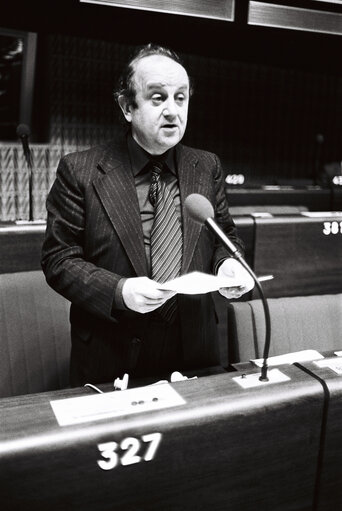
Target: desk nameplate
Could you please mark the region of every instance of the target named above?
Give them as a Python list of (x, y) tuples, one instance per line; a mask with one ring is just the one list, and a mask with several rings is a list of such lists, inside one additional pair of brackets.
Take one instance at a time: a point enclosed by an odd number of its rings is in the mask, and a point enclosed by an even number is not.
[(186, 401), (182, 398), (176, 390), (168, 384), (157, 384), (138, 388), (121, 391), (116, 391), (88, 396), (75, 397), (59, 400), (50, 401), (51, 406), (58, 422), (60, 426), (65, 426), (104, 419), (144, 412), (148, 412), (185, 404)]

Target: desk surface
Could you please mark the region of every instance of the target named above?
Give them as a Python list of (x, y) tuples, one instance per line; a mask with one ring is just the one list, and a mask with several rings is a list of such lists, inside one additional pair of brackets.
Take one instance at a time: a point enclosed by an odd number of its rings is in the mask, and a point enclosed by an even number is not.
[[(281, 511), (312, 509), (322, 415), (323, 390), (319, 382), (294, 366), (289, 366), (283, 371), (290, 380), (246, 390), (240, 387), (233, 378), (242, 373), (227, 373), (172, 384), (172, 388), (185, 400), (185, 404), (162, 410), (140, 413), (68, 426), (59, 426), (49, 401), (90, 394), (90, 389), (78, 389), (25, 396), (0, 400), (1, 429), (0, 484), (3, 491), (6, 510), (29, 508), (37, 510), (71, 509), (76, 510), (178, 510), (253, 510), (260, 509)], [(160, 435), (160, 443), (153, 459), (146, 461), (146, 444), (151, 435)], [(116, 466), (108, 470), (101, 469), (99, 462), (113, 461), (113, 456), (117, 456)], [(122, 461), (130, 448), (135, 448), (132, 464)]]

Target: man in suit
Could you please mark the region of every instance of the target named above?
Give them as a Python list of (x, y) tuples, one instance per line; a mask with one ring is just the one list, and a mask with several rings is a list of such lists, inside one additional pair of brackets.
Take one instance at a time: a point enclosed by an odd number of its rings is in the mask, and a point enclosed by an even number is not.
[[(70, 320), (72, 342), (70, 376), (72, 385), (112, 381), (126, 372), (133, 377), (161, 375), (172, 371), (212, 366), (219, 363), (216, 317), (211, 294), (176, 295), (171, 291), (159, 290), (158, 279), (154, 274), (152, 252), (157, 250), (151, 238), (157, 209), (150, 196), (156, 160), (160, 166), (159, 184), (167, 195), (176, 227), (174, 235), (178, 235), (179, 266), (173, 276), (193, 271), (214, 272), (235, 277), (239, 284), (237, 288), (220, 290), (228, 298), (235, 298), (251, 289), (253, 283), (247, 272), (217, 242), (211, 232), (188, 217), (183, 206), (185, 198), (192, 193), (202, 194), (212, 203), (217, 222), (235, 244), (242, 248), (229, 212), (223, 186), (220, 162), (214, 154), (183, 146), (180, 142), (185, 132), (191, 87), (188, 75), (178, 56), (172, 51), (158, 46), (148, 45), (140, 50), (125, 69), (116, 98), (129, 126), (129, 132), (106, 145), (67, 155), (60, 161), (55, 182), (47, 199), (48, 222), (42, 256), (42, 266), (48, 283), (71, 302)], [(177, 258), (174, 238), (163, 234), (166, 257), (161, 266), (172, 266)], [(168, 316), (161, 313), (169, 305), (171, 312)]]

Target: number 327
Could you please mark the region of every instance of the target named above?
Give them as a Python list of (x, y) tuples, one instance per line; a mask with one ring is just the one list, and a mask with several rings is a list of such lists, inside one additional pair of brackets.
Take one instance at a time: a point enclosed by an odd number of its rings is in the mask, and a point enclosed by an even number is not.
[[(119, 444), (113, 441), (112, 442), (102, 443), (97, 446), (103, 458), (106, 459), (97, 460), (99, 467), (104, 470), (112, 470), (120, 464), (124, 466), (130, 465), (144, 461), (150, 461), (154, 458), (162, 437), (161, 433), (156, 432), (151, 434), (143, 435), (140, 439), (133, 437), (124, 438)], [(142, 443), (148, 444), (147, 448), (143, 454), (141, 451)]]

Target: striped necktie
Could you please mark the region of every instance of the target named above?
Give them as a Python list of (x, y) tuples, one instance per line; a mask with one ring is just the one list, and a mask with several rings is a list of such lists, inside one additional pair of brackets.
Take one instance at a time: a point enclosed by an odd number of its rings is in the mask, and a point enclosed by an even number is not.
[[(154, 207), (154, 220), (150, 235), (151, 249), (151, 257), (152, 279), (162, 283), (175, 278), (180, 275), (182, 256), (182, 236), (180, 220), (171, 194), (167, 186), (161, 179), (161, 173), (163, 169), (163, 163), (158, 161), (152, 160), (151, 165), (152, 177), (149, 195), (150, 202)], [(171, 322), (174, 318), (177, 306), (177, 301), (176, 296), (169, 300), (161, 307), (156, 311), (165, 319)]]

